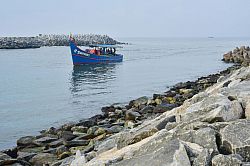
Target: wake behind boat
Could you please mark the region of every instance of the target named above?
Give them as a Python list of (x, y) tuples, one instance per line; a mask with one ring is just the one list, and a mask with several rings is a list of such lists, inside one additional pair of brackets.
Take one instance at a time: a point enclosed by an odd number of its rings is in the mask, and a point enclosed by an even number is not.
[(74, 65), (87, 64), (107, 63), (111, 63), (122, 62), (123, 60), (123, 55), (119, 54), (116, 53), (117, 48), (122, 48), (122, 47), (115, 45), (89, 45), (90, 48), (85, 50), (80, 49), (77, 45), (74, 39), (75, 38), (70, 37), (70, 46), (72, 57), (73, 63)]

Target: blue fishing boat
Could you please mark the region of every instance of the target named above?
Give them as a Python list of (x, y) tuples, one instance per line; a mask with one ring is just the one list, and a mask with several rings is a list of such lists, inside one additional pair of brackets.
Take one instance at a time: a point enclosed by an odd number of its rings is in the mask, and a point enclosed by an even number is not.
[(122, 48), (122, 47), (115, 45), (97, 45), (99, 44), (93, 45), (89, 45), (89, 49), (84, 50), (78, 47), (75, 41), (71, 36), (70, 39), (70, 47), (72, 56), (73, 64), (75, 65), (88, 64), (111, 63), (122, 62), (123, 60), (123, 55), (119, 54), (116, 53), (117, 48)]

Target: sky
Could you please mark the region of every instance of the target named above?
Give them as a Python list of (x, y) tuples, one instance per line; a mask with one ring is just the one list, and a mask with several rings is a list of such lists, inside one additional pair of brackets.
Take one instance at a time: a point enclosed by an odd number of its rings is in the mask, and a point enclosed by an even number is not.
[(0, 4), (0, 36), (35, 36), (39, 34), (61, 34), (78, 33), (87, 34), (91, 33), (96, 34), (106, 34), (115, 37), (206, 37), (210, 36), (219, 37), (250, 37), (250, 0), (39, 0), (2, 0)]

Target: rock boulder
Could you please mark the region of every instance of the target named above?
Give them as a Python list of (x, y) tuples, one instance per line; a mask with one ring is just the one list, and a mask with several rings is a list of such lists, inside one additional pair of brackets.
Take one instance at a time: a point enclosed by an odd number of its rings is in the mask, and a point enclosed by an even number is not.
[(138, 166), (142, 165), (147, 166), (153, 166), (151, 165), (157, 166), (164, 165), (185, 166), (191, 166), (186, 150), (184, 146), (179, 140), (175, 139), (174, 140), (166, 141), (161, 141), (143, 145), (134, 155), (133, 158), (127, 159), (117, 163), (116, 166), (125, 166), (129, 165)]
[(250, 139), (249, 141), (250, 135), (250, 120), (239, 120), (235, 122), (234, 122), (231, 124), (222, 129), (221, 133), (220, 131), (221, 137), (221, 147), (224, 151), (224, 153), (233, 154), (238, 154), (242, 156), (244, 160), (245, 161), (249, 162), (250, 160)]
[(212, 162), (212, 166), (241, 166), (242, 164), (242, 160), (243, 160), (241, 156), (239, 155), (225, 155), (219, 154), (220, 155), (216, 155), (214, 158), (213, 156)]

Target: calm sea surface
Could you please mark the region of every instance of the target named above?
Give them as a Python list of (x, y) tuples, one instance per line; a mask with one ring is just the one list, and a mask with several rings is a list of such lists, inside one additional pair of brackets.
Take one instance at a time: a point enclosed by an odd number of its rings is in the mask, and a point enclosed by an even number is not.
[(244, 38), (229, 38), (225, 39), (211, 38), (181, 39), (159, 38), (124, 38), (119, 40), (133, 44), (124, 46), (119, 52), (124, 54), (124, 62), (118, 64), (100, 65), (88, 65), (77, 67), (73, 67), (71, 60), (71, 56), (68, 47), (45, 47), (37, 49), (15, 50), (0, 50), (0, 149), (8, 148), (14, 146), (16, 139), (22, 136), (29, 135), (36, 135), (41, 130), (53, 126), (58, 126), (66, 122), (78, 120), (89, 117), (100, 112), (100, 107), (116, 103), (125, 103), (132, 99), (142, 96), (152, 96), (153, 93), (160, 93), (166, 91), (167, 87), (181, 81), (193, 80), (201, 76), (210, 74), (224, 69), (229, 66), (221, 62), (222, 54), (232, 49), (237, 46), (250, 44), (250, 39)]

